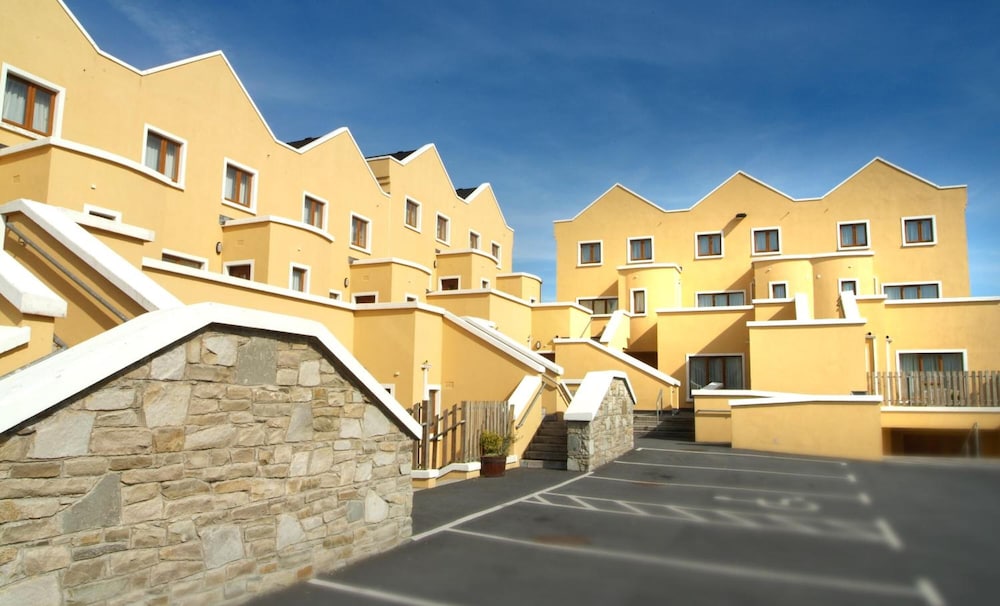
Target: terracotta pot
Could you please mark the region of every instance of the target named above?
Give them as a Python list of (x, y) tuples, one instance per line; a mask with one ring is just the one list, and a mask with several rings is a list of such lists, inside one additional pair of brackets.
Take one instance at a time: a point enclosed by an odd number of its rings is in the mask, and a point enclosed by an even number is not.
[(481, 456), (480, 460), (481, 464), (480, 477), (500, 477), (505, 474), (506, 462), (507, 456)]

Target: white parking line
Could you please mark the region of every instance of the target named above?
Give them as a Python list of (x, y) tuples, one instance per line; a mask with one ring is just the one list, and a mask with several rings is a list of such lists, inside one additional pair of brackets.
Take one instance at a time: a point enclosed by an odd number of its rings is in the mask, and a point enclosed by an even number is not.
[(863, 579), (804, 573), (799, 573), (735, 564), (729, 564), (650, 554), (642, 554), (602, 548), (582, 546), (570, 546), (533, 541), (452, 528), (448, 532), (491, 541), (520, 545), (536, 549), (558, 551), (582, 556), (621, 560), (644, 565), (655, 565), (706, 574), (743, 578), (749, 581), (767, 582), (816, 588), (843, 592), (918, 599), (932, 606), (943, 606), (944, 602), (932, 583), (927, 579), (919, 578), (911, 585), (874, 581)]
[(856, 483), (856, 478), (851, 474), (844, 476), (820, 474), (814, 474), (794, 472), (786, 472), (751, 469), (701, 466), (636, 462), (621, 461), (615, 460), (614, 463), (625, 465), (648, 466), (654, 467), (725, 471), (737, 473), (753, 473), (769, 475), (774, 475), (815, 478), (837, 480), (842, 480), (851, 483)]
[(728, 452), (702, 451), (696, 451), (680, 449), (670, 449), (643, 447), (635, 448), (636, 452), (645, 451), (666, 452), (690, 454), (737, 457), (756, 458), (793, 461), (838, 465), (841, 466), (848, 466), (847, 462), (843, 461), (794, 457)]
[(335, 590), (354, 595), (362, 596), (377, 599), (388, 603), (421, 606), (449, 606), (449, 603), (423, 599), (410, 596), (363, 587), (353, 586), (321, 579), (317, 578), (313, 578), (306, 582), (312, 585)]
[(589, 479), (594, 480), (617, 482), (657, 486), (665, 486), (683, 488), (708, 489), (751, 492), (786, 495), (792, 497), (809, 497), (835, 500), (858, 501), (865, 505), (870, 505), (871, 501), (866, 493), (837, 493), (756, 488), (748, 487), (735, 487), (723, 485), (687, 483), (664, 481), (633, 480), (629, 479), (591, 475)]

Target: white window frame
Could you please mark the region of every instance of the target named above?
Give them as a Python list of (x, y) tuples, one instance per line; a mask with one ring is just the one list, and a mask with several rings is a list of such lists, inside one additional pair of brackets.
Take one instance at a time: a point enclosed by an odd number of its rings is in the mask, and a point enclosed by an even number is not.
[(324, 232), (328, 232), (328, 214), (330, 206), (329, 201), (308, 191), (304, 191), (302, 199), (302, 210), (304, 216), (305, 207), (305, 203), (307, 198), (311, 199), (321, 204), (322, 208), (321, 217), (321, 226), (314, 226), (311, 224), (306, 222), (303, 215), (302, 223), (308, 226)]
[[(492, 257), (496, 260), (496, 264), (499, 269), (502, 265), (502, 246), (500, 243), (491, 240), (491, 246), (490, 253)], [(494, 247), (497, 251), (495, 255), (493, 253)]]
[[(836, 234), (838, 251), (867, 250), (871, 248), (871, 234), (870, 221), (866, 219), (862, 220), (837, 221), (837, 233)], [(853, 225), (856, 224), (865, 224), (866, 239), (867, 243), (863, 246), (844, 246), (841, 239), (841, 227), (845, 225)]]
[[(637, 288), (635, 289), (630, 289), (629, 299), (630, 307), (630, 313), (634, 316), (647, 316), (649, 307), (647, 288)], [(635, 294), (641, 292), (643, 296), (643, 312), (637, 312), (635, 308)]]
[[(577, 241), (577, 267), (595, 267), (603, 265), (604, 260), (603, 247), (603, 240), (586, 240), (586, 241)], [(599, 246), (601, 260), (598, 262), (588, 262), (586, 263), (582, 262), (582, 245), (592, 245), (595, 244)]]
[[(418, 233), (422, 233), (422, 203), (415, 199), (409, 196), (404, 197), (403, 214), (403, 226)], [(416, 225), (414, 226), (407, 223), (407, 208), (410, 203), (416, 204), (417, 215), (416, 218)]]
[(255, 269), (255, 261), (252, 259), (246, 259), (242, 260), (237, 260), (225, 262), (223, 264), (223, 274), (227, 277), (234, 277), (229, 274), (229, 267), (236, 266), (248, 265), (250, 269), (250, 281), (254, 281)]
[[(722, 291), (696, 291), (694, 299), (694, 307), (701, 309), (717, 308), (722, 309), (744, 306), (747, 305), (747, 294), (745, 290), (724, 290)], [(699, 307), (698, 300), (700, 295), (734, 294), (735, 293), (739, 293), (743, 295), (744, 301), (742, 305), (713, 306)]]
[(838, 281), (838, 293), (845, 292), (844, 285), (845, 283), (854, 282), (854, 290), (853, 292), (857, 295), (861, 293), (859, 292), (860, 286), (860, 281), (856, 278), (839, 278)]
[[(449, 246), (450, 246), (451, 228), (451, 218), (443, 213), (436, 213), (434, 229), (435, 231), (435, 240)], [(438, 225), (441, 219), (444, 219), (446, 223), (446, 239), (441, 239), (438, 235)]]
[[(722, 231), (706, 231), (704, 232), (696, 232), (694, 240), (694, 255), (695, 259), (722, 259), (725, 255), (725, 238)], [(701, 255), (699, 252), (699, 236), (710, 236), (712, 235), (718, 235), (720, 238), (720, 254), (716, 255)]]
[(407, 302), (419, 302), (419, 296), (415, 294), (409, 293), (404, 293), (404, 301)]
[[(918, 216), (911, 216), (901, 217), (900, 221), (901, 231), (901, 242), (903, 247), (910, 247), (933, 246), (937, 244), (938, 240), (938, 231), (936, 221), (936, 215), (922, 215)], [(918, 242), (908, 243), (906, 236), (906, 222), (912, 220), (925, 220), (930, 219), (933, 232), (933, 237), (931, 241), (927, 242)]]
[[(369, 254), (371, 254), (372, 244), (372, 231), (373, 225), (371, 219), (363, 215), (352, 212), (350, 215), (350, 221), (348, 227), (348, 243), (350, 248), (356, 250)], [(366, 223), (366, 228), (365, 241), (366, 247), (361, 247), (354, 244), (353, 231), (354, 219), (360, 219)]]
[(0, 68), (0, 113), (2, 116), (2, 100), (5, 93), (8, 74), (12, 74), (18, 78), (29, 81), (39, 86), (55, 92), (55, 103), (52, 109), (53, 114), (51, 118), (52, 122), (51, 134), (47, 135), (16, 125), (8, 123), (0, 119), (0, 128), (12, 131), (34, 139), (40, 139), (48, 137), (56, 138), (61, 136), (64, 102), (66, 94), (66, 89), (47, 80), (12, 66), (5, 61)]
[(461, 290), (461, 275), (451, 275), (449, 276), (440, 276), (438, 280), (438, 290), (444, 292), (445, 290), (442, 286), (444, 280), (449, 280), (453, 279), (457, 281), (457, 288), (449, 290)]
[[(787, 281), (772, 281), (768, 283), (768, 295), (769, 299), (775, 299), (779, 300), (790, 299), (788, 283)], [(785, 297), (774, 297), (774, 287), (778, 285), (782, 285), (785, 289)]]
[[(371, 291), (367, 292), (360, 292), (352, 294), (352, 303), (356, 305), (359, 304), (373, 304), (378, 303), (379, 297), (378, 291)], [(369, 296), (373, 296), (375, 300), (371, 303), (358, 303), (358, 297), (366, 297)]]
[(83, 213), (92, 216), (99, 218), (116, 222), (122, 222), (123, 212), (85, 203), (83, 206)]
[(693, 402), (691, 381), (690, 380), (690, 358), (715, 357), (739, 357), (741, 361), (741, 371), (743, 379), (744, 388), (745, 390), (748, 383), (745, 354), (741, 353), (702, 353), (698, 354), (685, 354), (685, 380), (687, 388), (686, 402)]
[(481, 279), (480, 282), (481, 289), (489, 290), (491, 288), (490, 281), (487, 279)]
[[(311, 267), (307, 265), (292, 262), (289, 264), (288, 285), (289, 290), (306, 294), (310, 293), (311, 271)], [(294, 273), (296, 269), (304, 271), (304, 288), (300, 291), (295, 289), (293, 286)]]
[[(260, 188), (260, 176), (257, 170), (225, 156), (223, 163), (223, 167), (221, 185), (221, 201), (223, 205), (245, 212), (255, 215), (257, 214), (257, 195)], [(226, 173), (230, 165), (240, 170), (252, 174), (251, 182), (250, 205), (246, 206), (230, 201), (226, 199)]]
[[(469, 248), (475, 250), (481, 250), (482, 241), (482, 237), (480, 233), (474, 230), (470, 229), (469, 232)], [(472, 245), (473, 237), (477, 241), (475, 246)]]
[[(168, 180), (179, 187), (183, 188), (185, 183), (186, 171), (186, 154), (188, 146), (187, 140), (171, 133), (165, 130), (146, 123), (143, 130), (141, 163), (145, 168), (159, 176)], [(161, 173), (157, 170), (146, 166), (147, 154), (147, 140), (150, 133), (178, 144), (180, 149), (178, 157), (177, 178), (175, 182), (169, 175)]]
[[(751, 256), (774, 256), (782, 254), (783, 244), (783, 234), (780, 226), (770, 226), (766, 227), (751, 228)], [(778, 240), (778, 251), (771, 251), (757, 252), (755, 247), (756, 241), (756, 232), (771, 231), (776, 229)]]
[[(588, 297), (580, 297), (576, 298), (576, 304), (586, 308), (587, 307), (580, 302), (583, 300), (590, 300), (588, 301), (597, 300), (618, 300), (618, 296), (590, 296)], [(609, 317), (613, 314), (607, 314), (592, 312), (592, 317)]]
[(171, 249), (165, 248), (161, 248), (161, 259), (163, 254), (175, 257), (196, 263), (200, 265), (199, 269), (203, 270), (207, 269), (208, 263), (208, 259), (203, 257), (196, 256)]
[(328, 295), (331, 300), (340, 301), (342, 300), (342, 291), (330, 289), (328, 292)]
[(901, 364), (901, 356), (905, 354), (951, 354), (958, 353), (962, 354), (963, 372), (968, 372), (968, 350), (963, 348), (922, 348), (918, 349), (902, 349), (896, 350), (895, 355), (896, 372), (900, 372)]
[[(943, 290), (941, 281), (914, 281), (912, 282), (896, 282), (882, 283), (882, 294), (887, 296), (886, 291), (886, 287), (913, 286), (937, 285), (938, 295), (937, 299), (944, 298)], [(903, 298), (899, 299), (886, 299), (889, 301), (924, 301), (935, 300), (935, 298), (917, 299), (908, 299)]]
[[(626, 256), (628, 264), (635, 264), (652, 263), (655, 258), (655, 245), (654, 238), (651, 234), (646, 236), (629, 237), (627, 240), (627, 254)], [(631, 255), (632, 249), (632, 243), (635, 241), (646, 240), (648, 239), (650, 243), (650, 257), (647, 259), (633, 259)]]

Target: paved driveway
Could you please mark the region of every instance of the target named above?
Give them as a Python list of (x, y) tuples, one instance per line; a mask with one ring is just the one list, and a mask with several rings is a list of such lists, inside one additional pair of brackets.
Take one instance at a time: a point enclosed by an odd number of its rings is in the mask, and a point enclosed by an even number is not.
[(1000, 564), (1000, 538), (995, 520), (1000, 510), (1000, 468), (991, 466), (866, 463), (742, 452), (668, 441), (642, 439), (633, 451), (591, 474), (518, 469), (502, 479), (476, 479), (415, 494), (414, 540), (394, 551), (259, 600), (255, 604), (661, 604), (888, 604), (994, 604), (997, 599), (996, 571)]

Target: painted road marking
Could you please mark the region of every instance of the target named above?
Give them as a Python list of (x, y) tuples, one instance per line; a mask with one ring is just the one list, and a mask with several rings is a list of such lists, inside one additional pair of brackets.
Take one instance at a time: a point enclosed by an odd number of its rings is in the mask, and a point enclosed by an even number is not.
[(798, 496), (834, 500), (857, 501), (867, 506), (872, 503), (867, 493), (839, 493), (804, 491), (797, 491), (778, 489), (770, 489), (747, 487), (735, 487), (724, 485), (688, 483), (663, 481), (636, 480), (593, 475), (589, 479), (595, 480), (647, 485), (685, 488), (725, 490), (786, 495), (793, 497)]
[(800, 512), (815, 512), (820, 510), (820, 506), (814, 502), (805, 500), (800, 497), (787, 497), (776, 500), (771, 500), (763, 498), (750, 499), (733, 497), (726, 495), (715, 495), (714, 499), (720, 501), (750, 503), (764, 509), (775, 509), (788, 510)]
[(725, 564), (714, 561), (701, 561), (692, 559), (649, 554), (642, 554), (589, 546), (571, 546), (527, 540), (472, 531), (450, 528), (448, 532), (485, 540), (519, 545), (537, 549), (558, 551), (583, 556), (620, 560), (643, 565), (655, 565), (706, 574), (744, 578), (751, 582), (766, 582), (801, 586), (827, 590), (883, 596), (917, 599), (931, 606), (944, 606), (944, 601), (930, 580), (918, 577), (912, 584), (893, 583), (809, 573), (800, 573), (734, 564)]
[(648, 517), (715, 526), (727, 526), (769, 532), (781, 532), (842, 540), (854, 540), (885, 544), (895, 551), (903, 550), (902, 542), (884, 519), (866, 520), (853, 520), (812, 515), (794, 515), (782, 513), (747, 511), (596, 497), (559, 493), (550, 491), (526, 497), (522, 502), (537, 505), (641, 517)]
[(755, 473), (759, 474), (814, 478), (846, 481), (850, 483), (856, 483), (856, 478), (852, 473), (845, 476), (836, 475), (816, 474), (762, 470), (739, 468), (715, 467), (686, 465), (620, 461), (617, 459), (614, 463), (626, 465), (646, 466), (668, 468), (676, 468), (733, 472), (736, 473)]
[(389, 603), (422, 606), (450, 606), (448, 602), (443, 602), (418, 598), (410, 595), (406, 595), (374, 589), (335, 582), (317, 578), (306, 581), (312, 585), (355, 595), (377, 599)]
[(846, 467), (848, 463), (843, 461), (792, 457), (743, 453), (692, 450), (639, 447), (634, 450), (638, 452), (643, 451), (666, 452), (689, 454), (754, 458), (794, 461), (825, 464), (832, 464)]

